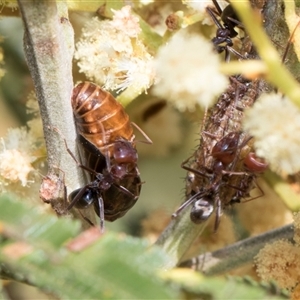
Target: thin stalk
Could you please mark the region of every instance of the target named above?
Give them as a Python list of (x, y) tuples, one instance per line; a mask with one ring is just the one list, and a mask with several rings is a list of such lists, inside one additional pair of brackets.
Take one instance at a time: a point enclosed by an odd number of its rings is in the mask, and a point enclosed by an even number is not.
[(238, 14), (257, 50), (261, 58), (267, 66), (268, 70), (266, 75), (266, 79), (276, 86), (279, 87), (280, 91), (287, 95), (294, 103), (300, 107), (300, 102), (299, 97), (300, 91), (300, 87), (298, 83), (291, 74), (285, 67), (282, 63), (282, 60), (278, 53), (274, 47), (266, 34), (263, 30), (260, 18), (254, 11), (251, 7), (249, 1), (231, 1), (231, 4), (234, 8)]
[(172, 219), (170, 223), (167, 227), (162, 233), (158, 239), (155, 244), (163, 248), (166, 253), (170, 256), (171, 260), (169, 261), (169, 265), (165, 266), (166, 268), (170, 268), (175, 266), (179, 263), (183, 256), (187, 251), (195, 240), (202, 232), (207, 224), (207, 221), (200, 224), (196, 224), (190, 221), (190, 206), (185, 209), (174, 219)]
[(190, 260), (186, 261), (181, 264), (182, 267), (190, 267), (207, 275), (218, 275), (229, 271), (248, 263), (253, 262), (254, 258), (258, 253), (267, 243), (269, 244), (281, 239), (285, 239), (292, 240), (294, 233), (293, 223), (267, 232), (260, 235), (243, 240), (229, 246), (213, 252), (208, 252), (201, 255)]

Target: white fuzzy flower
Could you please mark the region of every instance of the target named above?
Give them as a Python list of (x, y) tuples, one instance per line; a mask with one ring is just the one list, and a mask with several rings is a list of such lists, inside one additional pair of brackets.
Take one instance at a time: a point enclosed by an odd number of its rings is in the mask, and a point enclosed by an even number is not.
[(34, 175), (37, 175), (37, 171), (33, 166), (34, 163), (37, 168), (37, 162), (41, 163), (42, 159), (46, 157), (46, 152), (42, 127), (42, 124), (39, 112), (39, 106), (35, 95), (33, 92), (28, 95), (27, 108), (27, 113), (33, 118), (26, 123), (28, 127), (12, 128), (8, 129), (5, 137), (0, 139), (0, 185), (8, 191), (16, 192), (20, 191), (15, 190), (16, 186), (21, 186), (26, 187), (30, 181), (30, 183), (34, 183)]
[(115, 15), (114, 20), (110, 20), (100, 21), (97, 17), (88, 22), (83, 30), (81, 38), (76, 45), (75, 59), (77, 59), (80, 70), (91, 80), (102, 86), (108, 90), (123, 90), (129, 87), (142, 91), (147, 89), (152, 85), (154, 78), (154, 74), (153, 67), (151, 63), (152, 57), (147, 51), (145, 47), (140, 40), (136, 37), (140, 29), (138, 21), (135, 17), (130, 15), (130, 7), (125, 7), (120, 11), (114, 11)]
[[(212, 1), (210, 0), (183, 0), (182, 3), (193, 9), (202, 15), (203, 15), (202, 24), (209, 25), (213, 25), (214, 23), (211, 17), (207, 14), (206, 9), (208, 7), (214, 7), (214, 5)], [(228, 4), (228, 2), (218, 0), (218, 3), (221, 9), (223, 10)]]
[(8, 129), (6, 137), (2, 140), (2, 145), (0, 145), (2, 151), (7, 150), (18, 149), (25, 152), (29, 152), (32, 148), (33, 145), (35, 141), (35, 137), (29, 133), (25, 127), (20, 127), (22, 128), (10, 128)]
[(37, 159), (32, 154), (34, 147), (35, 140), (34, 136), (27, 131), (25, 127), (21, 128), (9, 129), (6, 138), (2, 139), (2, 143), (0, 153), (0, 175), (5, 183), (21, 181), (22, 186), (26, 186), (28, 177), (30, 172), (34, 170), (32, 163)]
[(274, 171), (287, 172), (289, 175), (300, 171), (300, 111), (290, 100), (277, 94), (263, 94), (256, 102), (253, 107), (247, 110), (245, 114), (244, 125), (244, 129), (246, 130), (255, 137), (254, 145), (256, 149), (256, 154), (261, 157), (264, 157)]
[(131, 37), (137, 37), (137, 36), (141, 31), (141, 29), (139, 25), (139, 18), (131, 14), (131, 6), (127, 5), (128, 6), (124, 6), (121, 10), (117, 11), (112, 9), (112, 11), (114, 14), (113, 19), (111, 22), (112, 26), (116, 28), (118, 30)]
[[(182, 2), (188, 6), (199, 12), (206, 12), (206, 8), (209, 7), (214, 7), (212, 0), (183, 0)], [(222, 1), (218, 0), (218, 3), (221, 9), (223, 10), (228, 4), (228, 2), (226, 1)]]
[(228, 78), (219, 72), (219, 57), (214, 53), (212, 44), (200, 36), (180, 33), (173, 37), (167, 45), (159, 49), (158, 54), (155, 60), (156, 71), (159, 82), (154, 88), (154, 93), (158, 96), (173, 102), (179, 110), (183, 111), (187, 109), (193, 111), (198, 103), (203, 108), (209, 107), (214, 104), (217, 96), (225, 90), (228, 84)]
[[(141, 86), (145, 89), (149, 88), (151, 83), (154, 81), (154, 73), (152, 59), (153, 59), (149, 54), (146, 60), (146, 55), (143, 60), (137, 57), (133, 57), (129, 60), (123, 60), (117, 61), (115, 69), (118, 73), (123, 75), (117, 77), (121, 83), (115, 85), (116, 90), (124, 90), (127, 86), (131, 85), (134, 89), (139, 90)], [(107, 86), (105, 85), (106, 90), (111, 85)]]
[(16, 182), (21, 181), (22, 186), (27, 186), (28, 177), (29, 173), (34, 170), (31, 164), (31, 160), (27, 153), (19, 151), (15, 149), (5, 150), (0, 153), (0, 176), (6, 180), (12, 182)]

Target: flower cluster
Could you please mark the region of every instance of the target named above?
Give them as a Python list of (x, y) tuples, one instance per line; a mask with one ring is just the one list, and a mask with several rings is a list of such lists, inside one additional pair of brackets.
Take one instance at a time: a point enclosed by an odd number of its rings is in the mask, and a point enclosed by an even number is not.
[(88, 78), (103, 86), (105, 89), (121, 91), (129, 87), (133, 88), (134, 90), (141, 91), (148, 89), (152, 84), (154, 80), (154, 74), (152, 64), (152, 56), (147, 52), (146, 48), (138, 36), (141, 30), (138, 17), (132, 15), (130, 6), (125, 6), (119, 11), (113, 11), (114, 15), (113, 20), (106, 20), (102, 21), (97, 18), (90, 20), (83, 29), (81, 38), (76, 45), (75, 59), (77, 60), (80, 71), (84, 73)]
[(2, 148), (0, 152), (0, 176), (7, 182), (15, 182), (20, 181), (23, 187), (27, 185), (27, 179), (30, 172), (34, 170), (31, 164), (32, 163), (32, 159), (29, 154), (29, 149), (31, 149), (33, 141), (32, 136), (27, 132), (26, 128), (22, 127), (24, 128), (9, 129), (6, 138), (2, 140)]
[(3, 7), (4, 6), (9, 8), (16, 9), (18, 8), (18, 2), (15, 0), (0, 0), (0, 5)]
[(214, 104), (216, 97), (225, 90), (228, 84), (228, 78), (219, 72), (219, 57), (214, 53), (213, 48), (210, 42), (200, 36), (189, 34), (183, 31), (175, 35), (167, 45), (159, 49), (158, 54), (155, 60), (156, 71), (159, 82), (154, 87), (154, 94), (159, 97), (166, 99), (174, 103), (177, 108), (181, 111), (187, 110), (191, 111), (195, 110), (196, 105), (200, 105), (203, 108), (207, 108)]
[(259, 253), (256, 258), (257, 270), (258, 274), (262, 279), (267, 281), (271, 280), (275, 280), (280, 287), (288, 289), (292, 291), (292, 299), (299, 299), (300, 291), (299, 292), (300, 278), (300, 249), (299, 238), (300, 234), (299, 230), (300, 226), (300, 213), (295, 215), (294, 220), (295, 233), (294, 237), (295, 245), (286, 240), (280, 240), (275, 242), (271, 244), (267, 244)]
[(263, 94), (256, 102), (253, 107), (247, 110), (245, 114), (244, 125), (244, 129), (256, 138), (255, 139), (254, 145), (256, 149), (256, 154), (261, 157), (265, 158), (272, 170), (292, 174), (300, 171), (300, 159), (299, 155), (300, 151), (300, 111), (290, 100), (277, 94)]
[(0, 151), (0, 177), (2, 186), (20, 182), (23, 187), (27, 186), (30, 181), (29, 176), (35, 172), (35, 170), (32, 164), (41, 158), (41, 156), (45, 156), (45, 149), (43, 137), (41, 120), (39, 115), (37, 102), (33, 94), (29, 94), (28, 106), (28, 112), (33, 115), (33, 119), (28, 122), (28, 127), (23, 127), (11, 129), (8, 129), (7, 134), (4, 138), (1, 138)]

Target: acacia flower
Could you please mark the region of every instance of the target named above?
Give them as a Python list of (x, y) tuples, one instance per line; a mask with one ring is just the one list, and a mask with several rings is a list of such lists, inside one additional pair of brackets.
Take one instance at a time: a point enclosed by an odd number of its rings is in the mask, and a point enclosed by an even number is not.
[[(182, 0), (183, 4), (184, 4), (198, 12), (198, 13), (203, 14), (203, 17), (202, 24), (211, 25), (213, 24), (212, 18), (207, 14), (206, 9), (208, 7), (214, 7), (214, 5), (212, 1), (210, 0), (200, 0), (202, 1), (196, 0)], [(223, 8), (225, 7), (229, 4), (225, 1), (222, 1), (218, 0), (218, 3), (222, 9)]]
[(138, 35), (141, 31), (141, 29), (139, 25), (139, 19), (138, 17), (131, 14), (131, 8), (129, 5), (125, 6), (120, 10), (118, 11), (111, 9), (114, 14), (113, 19), (111, 22), (112, 26), (130, 37), (137, 37)]
[(4, 138), (1, 138), (0, 149), (0, 184), (7, 185), (20, 182), (23, 187), (27, 186), (29, 182), (33, 182), (29, 178), (30, 174), (34, 174), (35, 170), (33, 164), (43, 156), (45, 156), (45, 148), (43, 136), (42, 127), (38, 106), (34, 93), (31, 93), (28, 98), (27, 107), (27, 113), (31, 114), (33, 118), (28, 123), (28, 127), (23, 127), (11, 129), (8, 129), (7, 134)]
[(279, 285), (282, 288), (292, 289), (294, 287), (300, 282), (300, 248), (295, 246), (287, 240), (280, 240), (271, 244), (267, 244), (259, 253), (256, 258), (257, 270), (258, 273), (261, 278), (266, 281), (275, 280)]
[(256, 149), (256, 154), (260, 157), (265, 158), (272, 170), (292, 174), (300, 171), (300, 111), (290, 100), (277, 94), (263, 94), (255, 103), (253, 107), (248, 109), (245, 113), (244, 126), (245, 130), (255, 137), (254, 145)]
[(228, 84), (228, 78), (219, 72), (219, 57), (214, 52), (212, 44), (200, 36), (180, 32), (180, 33), (175, 35), (166, 46), (160, 48), (155, 59), (155, 64), (157, 75), (159, 82), (154, 87), (154, 94), (159, 97), (169, 100), (181, 111), (188, 110), (193, 111), (198, 103), (203, 108), (207, 108), (214, 104), (217, 96), (225, 90)]
[(9, 129), (6, 137), (2, 141), (2, 148), (0, 151), (0, 176), (3, 178), (2, 183), (6, 184), (21, 181), (22, 186), (26, 186), (29, 173), (34, 170), (31, 164), (32, 160), (29, 153), (33, 143), (32, 137), (27, 131), (25, 127), (21, 127), (23, 128)]
[(271, 244), (267, 244), (258, 254), (255, 258), (258, 275), (265, 281), (275, 280), (280, 287), (292, 291), (291, 295), (291, 299), (299, 299), (300, 287), (300, 248), (299, 239), (300, 217), (300, 213), (297, 213), (294, 217), (294, 224), (295, 232), (294, 237), (295, 245), (286, 240), (279, 240)]
[(129, 87), (141, 91), (148, 89), (154, 81), (154, 75), (152, 63), (152, 57), (147, 51), (143, 43), (139, 40), (137, 36), (140, 31), (140, 29), (137, 17), (131, 15), (130, 6), (125, 6), (119, 11), (113, 11), (115, 15), (113, 20), (106, 20), (102, 21), (97, 18), (90, 20), (83, 29), (81, 37), (76, 46), (75, 58), (78, 62), (79, 69), (91, 80), (104, 87), (104, 89), (121, 91)]

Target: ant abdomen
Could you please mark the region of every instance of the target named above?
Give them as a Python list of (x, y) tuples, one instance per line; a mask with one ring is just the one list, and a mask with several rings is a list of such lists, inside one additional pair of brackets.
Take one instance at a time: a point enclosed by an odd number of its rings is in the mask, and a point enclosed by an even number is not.
[(128, 114), (125, 111), (122, 105), (108, 92), (102, 89), (98, 86), (90, 82), (83, 82), (74, 87), (72, 98), (72, 105), (76, 126), (78, 133), (85, 137), (91, 143), (104, 152), (103, 148), (111, 147), (111, 146), (117, 139), (121, 138), (133, 142), (134, 138), (133, 129), (130, 122)]
[(265, 171), (268, 167), (268, 164), (262, 159), (256, 156), (254, 152), (251, 152), (245, 157), (244, 162), (245, 169), (251, 172), (257, 173), (261, 173)]

